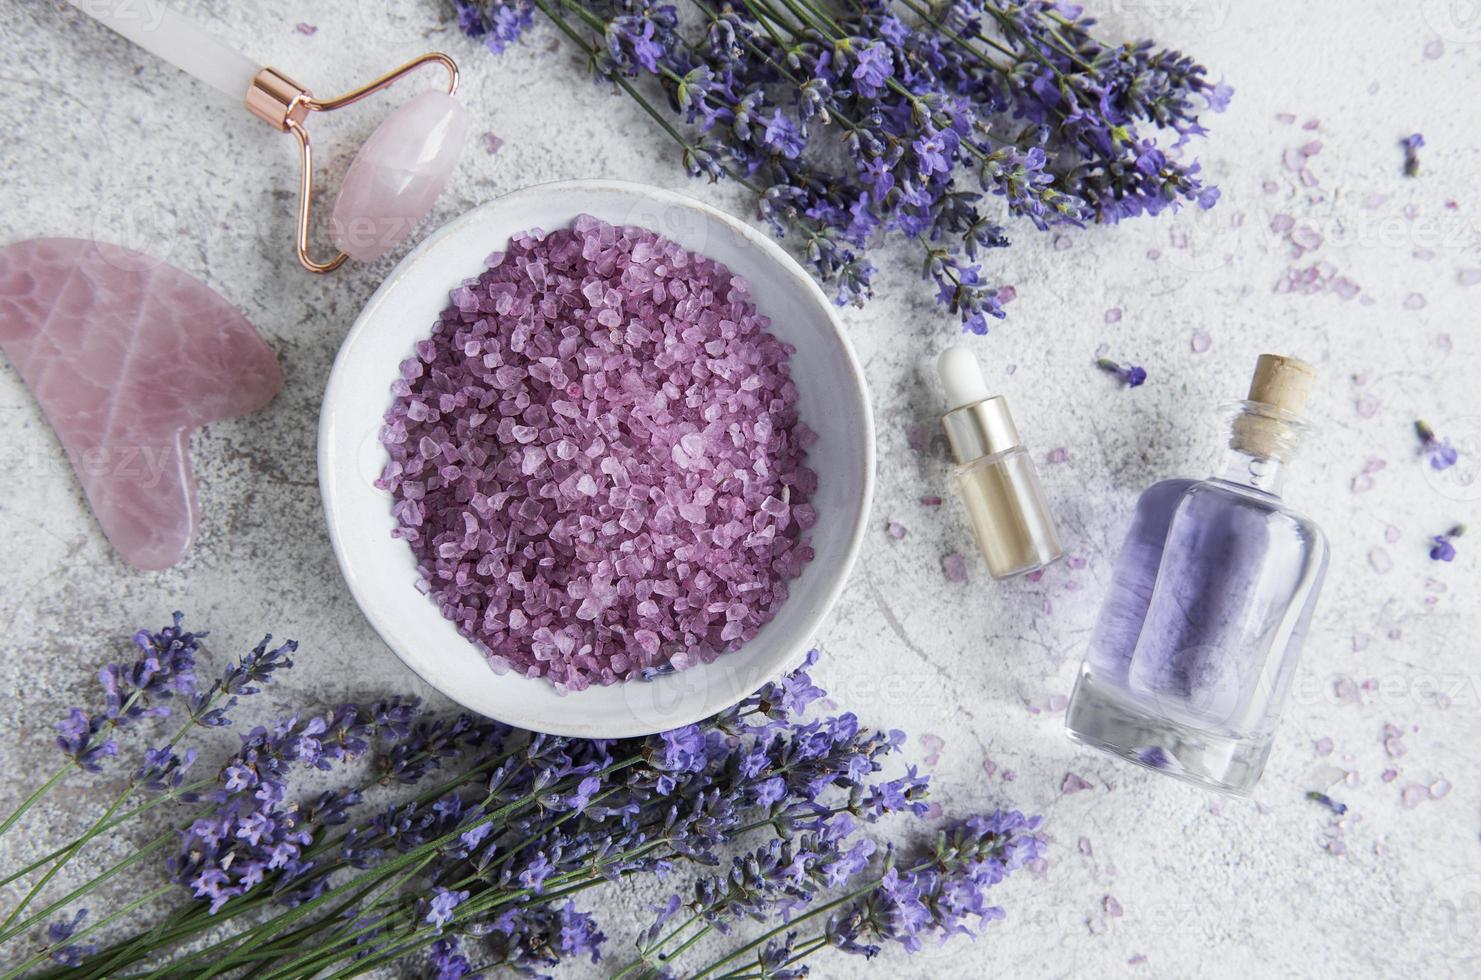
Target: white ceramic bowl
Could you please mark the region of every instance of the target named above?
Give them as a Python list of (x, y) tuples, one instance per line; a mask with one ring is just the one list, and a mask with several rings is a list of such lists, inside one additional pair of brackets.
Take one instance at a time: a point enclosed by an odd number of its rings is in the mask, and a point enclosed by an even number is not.
[[(582, 737), (628, 737), (695, 722), (733, 704), (798, 662), (843, 588), (860, 546), (872, 498), (875, 459), (872, 416), (862, 372), (832, 306), (811, 277), (770, 238), (725, 213), (676, 193), (633, 183), (583, 180), (536, 185), (491, 201), (442, 226), (404, 259), (373, 295), (343, 342), (329, 379), (319, 422), (319, 477), (331, 540), (350, 591), (375, 629), (401, 660), (428, 683), (467, 708), (523, 729)], [(545, 680), (496, 673), (428, 597), (415, 590), (416, 563), (409, 545), (392, 537), (391, 495), (373, 485), (387, 459), (377, 437), (399, 364), (430, 331), (453, 288), (482, 270), (482, 259), (522, 230), (562, 228), (583, 212), (617, 225), (636, 225), (661, 233), (690, 250), (711, 257), (751, 281), (758, 310), (772, 318), (772, 332), (797, 348), (792, 363), (801, 416), (820, 436), (809, 452), (809, 465), (820, 475), (811, 540), (816, 553), (774, 619), (741, 649), (671, 675), (561, 695)]]

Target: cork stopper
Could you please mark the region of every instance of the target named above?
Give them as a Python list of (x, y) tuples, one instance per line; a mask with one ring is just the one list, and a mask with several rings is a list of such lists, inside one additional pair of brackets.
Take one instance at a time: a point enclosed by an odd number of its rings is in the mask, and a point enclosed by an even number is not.
[(1245, 413), (1234, 420), (1230, 444), (1232, 448), (1254, 455), (1286, 460), (1296, 445), (1298, 434), (1289, 422), (1304, 410), (1317, 375), (1312, 366), (1296, 358), (1270, 354), (1261, 354), (1250, 384)]
[(1261, 403), (1298, 416), (1304, 408), (1316, 378), (1315, 370), (1308, 364), (1296, 358), (1270, 354), (1261, 354), (1249, 387), (1248, 400)]

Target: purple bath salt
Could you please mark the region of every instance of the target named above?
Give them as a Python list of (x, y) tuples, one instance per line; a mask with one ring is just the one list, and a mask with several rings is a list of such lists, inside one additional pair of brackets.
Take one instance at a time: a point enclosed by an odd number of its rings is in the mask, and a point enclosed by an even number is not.
[(397, 532), (416, 553), (422, 588), (496, 668), (547, 679), (562, 690), (580, 690), (707, 662), (746, 643), (773, 617), (813, 553), (808, 538), (818, 477), (804, 463), (815, 435), (800, 419), (788, 362), (794, 349), (771, 334), (742, 277), (647, 230), (613, 226), (583, 214), (567, 230), (522, 232), (487, 260), (485, 272), (454, 290), (431, 334), (403, 364), (381, 437), (391, 457), (378, 484), (393, 494)]

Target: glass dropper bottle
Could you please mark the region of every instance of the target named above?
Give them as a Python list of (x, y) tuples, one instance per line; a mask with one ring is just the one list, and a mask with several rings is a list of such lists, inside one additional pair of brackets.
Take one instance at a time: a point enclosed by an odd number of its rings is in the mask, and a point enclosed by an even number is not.
[(977, 357), (965, 347), (955, 346), (943, 351), (937, 362), (949, 411), (941, 419), (956, 464), (955, 478), (977, 540), (994, 579), (1003, 579), (1040, 569), (1060, 558), (1062, 554), (1033, 462), (1023, 444), (1003, 396), (989, 396)]

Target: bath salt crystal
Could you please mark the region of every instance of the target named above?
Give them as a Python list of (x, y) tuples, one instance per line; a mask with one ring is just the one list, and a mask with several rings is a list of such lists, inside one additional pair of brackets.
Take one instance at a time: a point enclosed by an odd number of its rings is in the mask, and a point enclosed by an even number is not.
[(965, 559), (961, 554), (953, 553), (945, 556), (942, 560), (943, 573), (948, 581), (960, 583), (968, 581)]
[(1061, 793), (1067, 795), (1082, 791), (1092, 789), (1092, 784), (1074, 772), (1067, 772), (1062, 780), (1061, 789)]
[(582, 214), (568, 228), (521, 233), (487, 259), (483, 273), (453, 289), (429, 336), (401, 366), (381, 439), (389, 458), (377, 485), (391, 494), (397, 531), (417, 556), (419, 582), (447, 618), (500, 669), (546, 679), (563, 692), (644, 678), (706, 662), (742, 646), (772, 619), (813, 554), (807, 532), (818, 520), (811, 502), (819, 480), (805, 460), (816, 435), (797, 415), (798, 390), (788, 365), (794, 349), (777, 338), (752, 301), (749, 284), (719, 264), (639, 227), (617, 227)]

